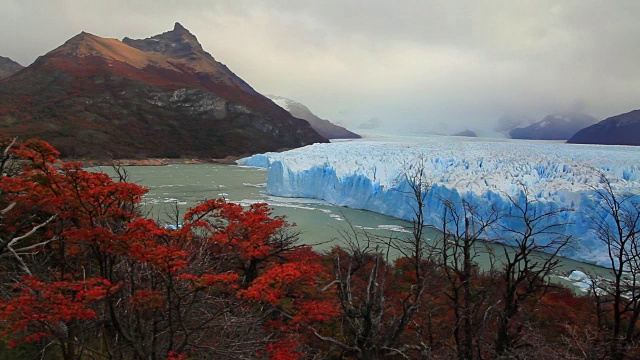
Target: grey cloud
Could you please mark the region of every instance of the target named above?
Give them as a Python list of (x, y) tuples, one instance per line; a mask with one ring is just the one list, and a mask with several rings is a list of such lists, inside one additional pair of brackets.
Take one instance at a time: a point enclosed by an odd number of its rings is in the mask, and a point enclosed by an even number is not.
[(636, 16), (640, 11), (640, 3), (634, 0), (609, 2), (591, 0), (457, 1), (398, 0), (393, 2), (373, 0), (275, 1), (228, 0), (206, 1), (73, 1), (69, 0), (35, 1), (4, 0), (0, 5), (0, 53), (25, 65), (82, 30), (106, 37), (147, 37), (170, 29), (174, 21), (179, 21), (194, 33), (208, 51), (263, 93), (272, 93), (300, 100), (321, 117), (338, 120), (354, 127), (376, 116), (398, 128), (399, 123), (424, 131), (454, 132), (466, 128), (490, 128), (504, 113), (516, 113), (539, 119), (546, 113), (579, 109), (601, 118), (640, 107), (640, 74), (637, 70), (640, 44), (635, 38), (640, 29)]

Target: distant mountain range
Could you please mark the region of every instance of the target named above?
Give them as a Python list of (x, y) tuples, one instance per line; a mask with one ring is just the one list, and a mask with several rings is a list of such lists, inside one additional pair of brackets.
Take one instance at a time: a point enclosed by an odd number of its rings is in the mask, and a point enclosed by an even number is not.
[[(8, 58), (0, 57), (0, 136), (44, 139), (56, 146), (65, 157), (102, 159), (112, 158), (189, 157), (212, 158), (239, 156), (302, 146), (316, 142), (326, 142), (328, 138), (358, 138), (357, 134), (318, 117), (305, 106), (290, 99), (274, 96), (273, 101), (262, 95), (203, 49), (197, 38), (177, 22), (172, 30), (146, 39), (109, 39), (82, 32), (38, 59), (26, 68)], [(573, 143), (640, 145), (640, 109), (612, 117), (597, 124), (594, 117), (584, 114), (552, 114), (533, 124), (524, 117), (506, 116), (498, 120), (495, 130), (520, 139), (568, 140)], [(370, 130), (379, 128), (382, 121), (375, 117), (360, 125), (360, 129)], [(456, 134), (462, 136), (474, 136), (470, 131)]]
[(24, 68), (23, 66), (7, 57), (0, 56), (0, 79), (2, 79), (14, 74), (15, 73)]
[(568, 143), (591, 144), (622, 145), (631, 145), (640, 146), (640, 110), (635, 110), (630, 112), (608, 118), (598, 123), (580, 130), (567, 141)]
[(452, 135), (452, 136), (471, 137), (477, 137), (477, 135), (474, 131), (467, 129), (464, 130), (453, 134)]
[(327, 120), (320, 118), (309, 110), (305, 105), (290, 99), (284, 97), (273, 95), (266, 95), (278, 105), (285, 109), (295, 117), (308, 121), (314, 130), (327, 139), (352, 139), (361, 138), (361, 136), (348, 130), (345, 128), (334, 124)]
[(215, 157), (236, 156), (302, 146), (327, 140), (312, 129), (308, 122), (296, 118), (261, 94), (204, 50), (195, 36), (177, 22), (172, 30), (146, 39), (137, 40), (126, 38), (122, 41), (100, 37), (84, 32), (70, 39), (61, 46), (36, 60), (32, 65), (0, 81), (0, 131), (4, 136), (33, 137), (49, 141), (67, 157), (81, 158)]
[(503, 134), (507, 137), (509, 137), (509, 132), (514, 129), (520, 127), (525, 127), (531, 124), (535, 121), (523, 115), (517, 114), (506, 113), (497, 119), (496, 123), (493, 128), (493, 130), (499, 133)]
[(541, 120), (528, 126), (521, 128), (515, 128), (509, 132), (511, 138), (518, 139), (547, 140), (566, 140), (580, 130), (597, 122), (598, 120), (590, 115), (577, 113), (566, 113), (564, 114), (554, 114), (548, 115)]

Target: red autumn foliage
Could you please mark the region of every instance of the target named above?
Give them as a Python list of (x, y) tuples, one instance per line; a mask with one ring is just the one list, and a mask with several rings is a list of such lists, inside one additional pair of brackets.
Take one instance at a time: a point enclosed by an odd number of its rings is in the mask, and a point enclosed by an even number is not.
[(15, 346), (19, 341), (32, 342), (51, 336), (51, 332), (61, 331), (58, 326), (72, 321), (95, 319), (98, 315), (91, 306), (104, 298), (110, 293), (117, 289), (106, 280), (97, 278), (84, 281), (60, 281), (44, 282), (30, 276), (26, 276), (13, 286), (14, 296), (10, 299), (0, 302), (0, 318), (4, 321), (5, 325), (0, 333), (0, 337), (13, 339), (8, 346)]
[(173, 351), (170, 351), (165, 359), (166, 360), (184, 360), (188, 359), (188, 355), (187, 354), (183, 354), (177, 353)]
[(286, 338), (273, 343), (268, 344), (265, 351), (271, 360), (298, 360), (302, 358), (304, 354), (298, 350), (299, 346), (299, 342), (293, 338)]
[[(248, 353), (267, 349), (275, 358), (298, 357), (295, 346), (278, 346), (290, 343), (300, 324), (322, 321), (335, 314), (329, 301), (316, 299), (317, 288), (325, 279), (319, 256), (309, 248), (296, 245), (297, 237), (286, 230), (290, 227), (283, 218), (272, 216), (267, 204), (255, 204), (246, 209), (221, 199), (205, 201), (185, 214), (183, 228), (171, 231), (140, 215), (136, 208), (146, 190), (134, 184), (114, 181), (107, 174), (87, 172), (79, 164), (57, 162), (58, 153), (45, 142), (29, 141), (11, 149), (14, 170), (4, 172), (0, 187), (0, 207), (13, 206), (3, 216), (0, 237), (30, 235), (20, 240), (23, 251), (17, 258), (33, 276), (20, 276), (20, 269), (13, 270), (19, 278), (5, 271), (4, 282), (12, 291), (0, 303), (0, 325), (3, 337), (16, 343), (54, 339), (60, 344), (63, 359), (75, 359), (82, 351), (100, 353), (86, 345), (96, 337), (103, 337), (109, 352), (144, 359), (153, 354), (165, 354), (168, 359), (184, 359), (191, 350), (225, 351), (224, 340), (236, 343), (239, 329), (227, 333), (212, 324), (228, 322), (230, 315), (242, 307), (245, 314), (238, 314), (242, 325), (246, 318), (274, 333), (265, 340), (246, 340)], [(287, 318), (276, 328), (260, 320), (263, 303), (283, 306)], [(38, 231), (28, 233), (40, 224)]]
[(227, 202), (223, 199), (216, 199), (206, 201), (190, 210), (185, 216), (185, 224), (182, 231), (204, 230), (210, 234), (209, 241), (219, 247), (222, 252), (228, 251), (236, 253), (244, 262), (269, 257), (274, 250), (271, 240), (276, 231), (287, 224), (282, 217), (271, 217), (270, 210), (266, 204), (253, 204), (246, 210), (237, 204)]
[[(458, 354), (455, 328), (461, 312), (443, 266), (432, 259), (407, 256), (391, 261), (375, 250), (335, 248), (325, 256), (297, 243), (297, 236), (283, 217), (273, 216), (267, 204), (255, 204), (246, 208), (220, 199), (205, 201), (186, 212), (181, 229), (171, 230), (141, 216), (137, 206), (147, 190), (137, 185), (114, 180), (106, 174), (87, 172), (79, 164), (58, 162), (58, 152), (45, 142), (29, 141), (10, 148), (11, 159), (5, 158), (0, 172), (0, 338), (9, 346), (26, 344), (55, 359), (107, 358), (183, 360), (201, 358), (266, 358), (283, 360), (311, 358), (453, 358)], [(516, 358), (607, 358), (610, 346), (611, 304), (606, 295), (600, 295), (600, 309), (597, 313), (592, 296), (577, 296), (567, 289), (541, 286), (518, 302), (518, 311), (511, 318), (517, 343), (511, 350)], [(499, 273), (483, 273), (474, 268), (468, 281), (473, 305), (471, 329), (477, 356), (492, 358), (499, 317), (497, 304), (503, 301), (504, 283)], [(626, 355), (637, 356), (637, 347), (630, 346)], [(391, 338), (388, 348), (378, 346)], [(518, 287), (517, 295), (528, 290)], [(422, 281), (425, 291), (417, 291)], [(628, 314), (621, 320), (632, 321)]]

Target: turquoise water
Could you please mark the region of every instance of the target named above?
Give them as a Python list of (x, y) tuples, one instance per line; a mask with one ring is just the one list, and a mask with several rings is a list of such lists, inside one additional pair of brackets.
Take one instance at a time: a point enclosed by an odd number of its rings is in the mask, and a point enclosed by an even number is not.
[[(346, 236), (353, 238), (355, 233), (360, 240), (366, 241), (365, 232), (379, 239), (404, 238), (410, 235), (411, 223), (372, 212), (335, 206), (320, 200), (308, 199), (274, 197), (265, 193), (267, 172), (261, 169), (228, 165), (206, 164), (178, 164), (163, 166), (130, 166), (124, 167), (129, 175), (129, 180), (150, 189), (143, 200), (142, 209), (147, 216), (163, 222), (174, 222), (176, 208), (182, 216), (187, 209), (206, 199), (223, 197), (229, 201), (247, 205), (258, 202), (266, 202), (272, 207), (274, 215), (285, 215), (288, 221), (295, 224), (303, 243), (313, 245), (319, 250), (326, 250), (337, 244), (344, 245)], [(482, 244), (477, 251), (477, 261), (482, 268), (487, 269), (491, 266), (487, 249), (494, 252), (499, 262), (504, 250), (503, 246), (492, 244)], [(605, 276), (605, 269), (564, 258), (559, 270), (565, 274), (579, 269)], [(426, 237), (433, 240), (439, 233), (433, 229), (427, 229)], [(109, 172), (110, 168), (96, 169)]]
[[(142, 202), (142, 211), (149, 217), (165, 222), (173, 222), (175, 207), (182, 215), (190, 207), (205, 199), (218, 198), (223, 197), (229, 201), (245, 205), (258, 202), (268, 203), (273, 209), (273, 214), (286, 216), (288, 221), (295, 224), (304, 242), (310, 244), (325, 244), (319, 248), (327, 248), (341, 239), (344, 233), (364, 230), (381, 237), (399, 236), (407, 233), (406, 227), (411, 227), (409, 222), (367, 211), (338, 207), (322, 201), (310, 199), (273, 197), (264, 193), (267, 174), (265, 170), (239, 166), (209, 164), (144, 166), (126, 166), (130, 181), (150, 189)], [(432, 231), (426, 236), (435, 236), (436, 232)], [(109, 168), (97, 169), (108, 172)]]

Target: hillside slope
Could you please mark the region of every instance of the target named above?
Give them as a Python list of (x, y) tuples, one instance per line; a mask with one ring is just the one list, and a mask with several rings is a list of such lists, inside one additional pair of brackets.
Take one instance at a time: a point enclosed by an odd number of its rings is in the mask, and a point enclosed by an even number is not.
[(0, 56), (0, 79), (2, 79), (14, 74), (23, 68), (23, 66), (18, 63), (7, 57)]
[(591, 144), (620, 145), (629, 145), (640, 146), (640, 110), (635, 110), (628, 113), (622, 114), (608, 118), (600, 122), (579, 131), (567, 141), (568, 143)]
[(354, 139), (361, 138), (361, 136), (333, 123), (328, 120), (320, 118), (304, 105), (295, 101), (284, 97), (273, 95), (267, 95), (270, 99), (293, 115), (295, 117), (308, 121), (314, 130), (324, 137), (330, 139)]
[[(0, 128), (4, 134), (24, 138), (35, 137), (47, 140), (62, 151), (63, 156), (78, 158), (217, 157), (233, 156), (297, 147), (326, 140), (315, 132), (306, 121), (297, 119), (254, 90), (245, 82), (203, 50), (197, 39), (177, 22), (173, 30), (145, 40), (126, 40), (107, 39), (83, 32), (56, 49), (39, 58), (30, 66), (14, 76), (0, 81)], [(161, 43), (165, 48), (151, 47), (148, 43)]]
[(510, 136), (515, 139), (550, 140), (567, 140), (574, 134), (580, 130), (597, 122), (597, 119), (587, 114), (573, 113), (567, 113), (565, 114), (552, 114), (548, 115), (538, 122), (522, 128), (515, 128), (509, 132)]

